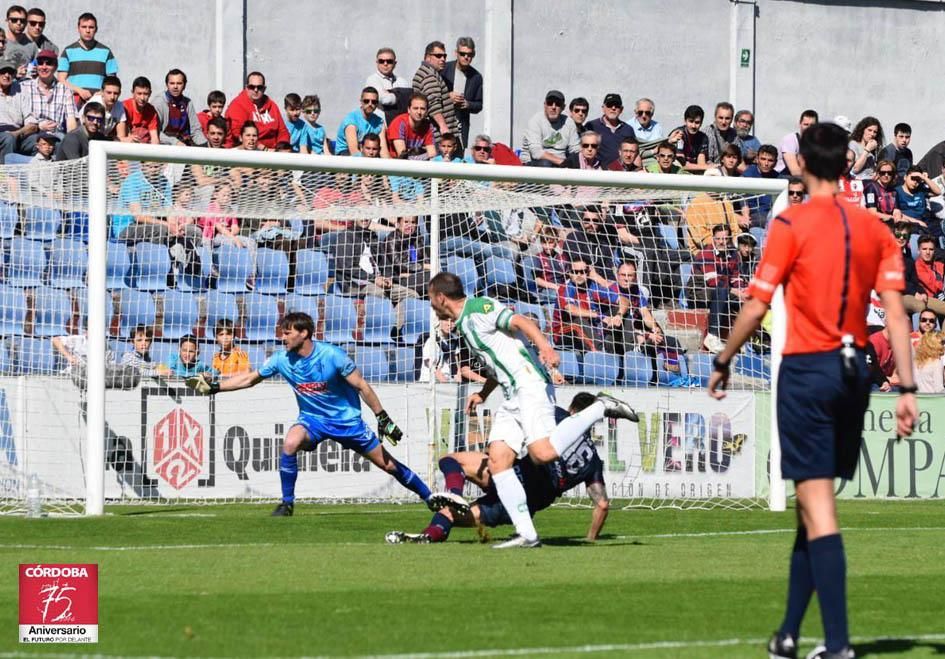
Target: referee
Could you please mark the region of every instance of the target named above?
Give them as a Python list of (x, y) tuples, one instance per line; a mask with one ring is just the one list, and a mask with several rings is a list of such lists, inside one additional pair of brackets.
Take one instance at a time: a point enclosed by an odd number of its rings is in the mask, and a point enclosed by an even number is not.
[(837, 125), (822, 122), (807, 129), (801, 137), (799, 159), (811, 201), (784, 211), (771, 222), (767, 246), (725, 349), (716, 357), (709, 385), (710, 396), (724, 398), (732, 358), (758, 327), (779, 284), (784, 285), (787, 314), (787, 336), (777, 383), (777, 411), (784, 477), (795, 481), (797, 505), (797, 531), (791, 555), (786, 615), (768, 647), (770, 657), (796, 658), (799, 628), (812, 594), (817, 591), (826, 641), (808, 657), (841, 658), (855, 657), (849, 643), (846, 603), (846, 561), (835, 508), (834, 478), (852, 479), (858, 461), (865, 412), (868, 406), (870, 383), (864, 350), (867, 343), (866, 315), (871, 288), (879, 294), (887, 313), (886, 323), (901, 378), (900, 396), (896, 409), (898, 436), (911, 435), (917, 412), (907, 321), (900, 294), (904, 287), (902, 256), (889, 230), (870, 213), (838, 197), (838, 180), (846, 168), (847, 133)]

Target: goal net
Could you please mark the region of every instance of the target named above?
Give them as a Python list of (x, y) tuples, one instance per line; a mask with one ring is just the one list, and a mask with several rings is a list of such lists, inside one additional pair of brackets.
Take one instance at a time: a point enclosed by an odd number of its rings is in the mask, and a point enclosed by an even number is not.
[[(725, 340), (764, 242), (764, 219), (784, 186), (781, 181), (381, 160), (97, 143), (88, 161), (5, 170), (6, 187), (0, 197), (7, 262), (0, 297), (3, 391), (0, 397), (0, 511), (26, 512), (38, 488), (45, 510), (100, 513), (104, 502), (276, 501), (280, 496), (278, 469), (283, 437), (298, 415), (292, 389), (276, 377), (246, 391), (196, 397), (182, 383), (187, 374), (211, 370), (220, 378), (261, 365), (281, 344), (275, 327), (287, 311), (304, 311), (316, 319), (316, 338), (340, 345), (351, 355), (406, 438), (389, 451), (435, 487), (437, 460), (451, 450), (484, 450), (499, 393), (472, 416), (462, 410), (483, 374), (448, 325), (432, 316), (425, 285), (441, 269), (459, 275), (467, 294), (491, 297), (537, 322), (561, 355), (558, 403), (564, 407), (578, 391), (611, 390), (640, 411), (641, 424), (602, 423), (593, 430), (611, 496), (632, 506), (749, 507), (767, 505), (771, 364), (770, 331), (760, 332), (734, 362), (730, 396), (718, 403), (705, 393), (713, 352)], [(328, 440), (301, 456), (297, 495), (300, 500), (412, 501), (413, 495), (361, 457)], [(576, 505), (587, 502), (580, 487), (562, 501)]]

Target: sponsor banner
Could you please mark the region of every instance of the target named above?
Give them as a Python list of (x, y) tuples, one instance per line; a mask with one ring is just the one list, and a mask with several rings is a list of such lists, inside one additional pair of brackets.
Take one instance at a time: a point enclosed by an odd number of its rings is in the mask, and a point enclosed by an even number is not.
[(96, 564), (19, 564), (19, 639), (21, 643), (98, 643), (98, 572)]

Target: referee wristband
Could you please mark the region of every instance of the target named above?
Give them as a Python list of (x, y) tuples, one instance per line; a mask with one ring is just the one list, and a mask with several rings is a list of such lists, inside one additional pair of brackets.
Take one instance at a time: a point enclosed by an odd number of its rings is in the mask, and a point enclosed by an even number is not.
[(918, 388), (916, 385), (908, 386), (901, 386), (900, 384), (899, 389), (900, 396), (902, 394), (915, 394), (918, 392)]
[(713, 369), (720, 372), (724, 373), (728, 373), (730, 366), (729, 362), (725, 362), (721, 361), (718, 357), (715, 357), (712, 362)]

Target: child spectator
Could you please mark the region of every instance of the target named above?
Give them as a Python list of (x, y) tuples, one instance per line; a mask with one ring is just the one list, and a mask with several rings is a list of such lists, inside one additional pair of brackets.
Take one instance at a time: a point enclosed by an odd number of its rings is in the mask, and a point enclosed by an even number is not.
[(59, 139), (54, 133), (44, 132), (37, 137), (36, 153), (33, 158), (33, 162), (52, 162), (54, 159), (54, 152)]
[[(206, 245), (219, 246), (226, 244), (231, 244), (237, 247), (248, 249), (253, 265), (251, 272), (255, 273), (256, 243), (252, 239), (246, 236), (240, 235), (240, 225), (237, 217), (226, 214), (232, 212), (231, 204), (232, 192), (232, 186), (230, 182), (225, 180), (217, 183), (214, 188), (213, 196), (208, 206), (208, 211), (211, 215), (203, 217), (198, 221), (203, 231), (203, 240)], [(254, 276), (252, 273), (246, 281), (251, 291)]]
[(286, 119), (286, 124), (290, 138), (290, 150), (295, 153), (301, 153), (306, 154), (311, 152), (309, 141), (309, 133), (307, 129), (308, 125), (301, 117), (302, 111), (302, 101), (298, 94), (294, 93), (289, 93), (284, 98), (284, 107)]
[(125, 142), (159, 144), (158, 125), (158, 116), (156, 111), (149, 101), (151, 94), (152, 87), (148, 78), (141, 76), (134, 79), (132, 86), (132, 98), (126, 99), (123, 103), (126, 118), (126, 122), (117, 124), (117, 134), (120, 141)]
[(232, 320), (226, 318), (222, 318), (217, 321), (215, 328), (215, 338), (219, 351), (214, 354), (212, 368), (224, 378), (252, 370), (248, 354), (234, 345), (234, 324)]
[(199, 360), (199, 347), (196, 337), (192, 335), (185, 335), (179, 339), (178, 353), (171, 356), (167, 367), (172, 375), (180, 377), (191, 377), (203, 373), (208, 373), (215, 376), (212, 368)]
[(202, 132), (206, 135), (209, 121), (215, 118), (222, 118), (227, 124), (227, 133), (229, 133), (229, 123), (227, 119), (223, 117), (223, 111), (226, 104), (226, 96), (222, 91), (214, 90), (208, 94), (207, 101), (207, 108), (196, 115), (200, 124)]
[(437, 162), (469, 162), (462, 157), (459, 151), (457, 138), (451, 133), (447, 132), (442, 134), (439, 141), (436, 146), (437, 146), (438, 155), (434, 156), (431, 160)]
[(309, 145), (312, 152), (318, 155), (329, 155), (326, 143), (326, 130), (316, 122), (321, 112), (321, 104), (318, 95), (308, 95), (302, 99), (302, 114), (305, 121), (308, 134)]
[(124, 354), (120, 362), (122, 366), (132, 366), (138, 369), (141, 374), (145, 376), (168, 375), (172, 372), (164, 365), (153, 361), (150, 355), (150, 350), (153, 340), (153, 328), (145, 325), (137, 325), (132, 329), (131, 336), (133, 344), (133, 351)]

